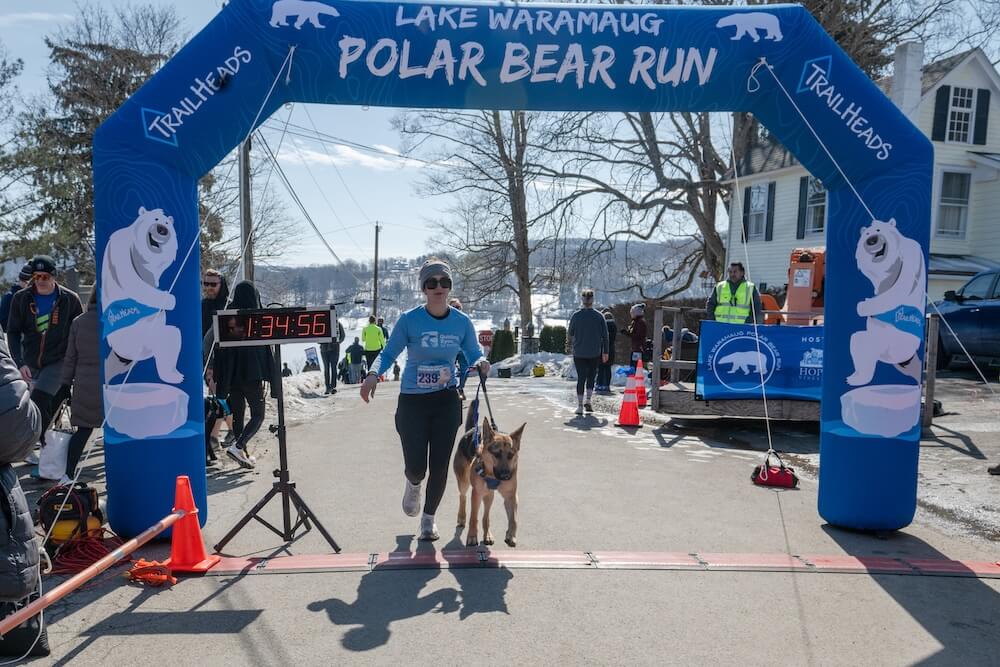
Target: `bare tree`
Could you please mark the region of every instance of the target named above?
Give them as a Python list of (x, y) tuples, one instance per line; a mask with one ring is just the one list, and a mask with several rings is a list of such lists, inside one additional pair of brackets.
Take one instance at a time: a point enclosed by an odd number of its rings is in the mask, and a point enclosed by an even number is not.
[(552, 284), (557, 277), (556, 266), (532, 266), (531, 256), (549, 240), (558, 236), (562, 223), (549, 203), (551, 197), (536, 168), (542, 150), (535, 139), (540, 114), (521, 111), (425, 111), (404, 113), (394, 118), (393, 125), (402, 135), (406, 154), (420, 154), (433, 161), (419, 189), (422, 194), (453, 196), (455, 202), (449, 209), (450, 219), (441, 223), (437, 243), (457, 258), (467, 298), (474, 301), (509, 291), (517, 296), (521, 321), (525, 323), (532, 321), (531, 301), (533, 290), (540, 286)]

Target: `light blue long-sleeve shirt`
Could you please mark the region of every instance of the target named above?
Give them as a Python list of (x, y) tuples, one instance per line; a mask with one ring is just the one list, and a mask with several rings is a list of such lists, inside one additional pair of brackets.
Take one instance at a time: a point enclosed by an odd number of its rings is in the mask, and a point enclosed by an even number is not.
[(374, 365), (379, 375), (387, 372), (403, 349), (407, 349), (407, 360), (401, 379), (401, 394), (424, 394), (459, 386), (455, 371), (456, 358), (461, 351), (474, 366), (485, 358), (471, 319), (461, 311), (451, 308), (444, 317), (438, 318), (430, 314), (423, 305), (403, 313), (394, 327), (389, 339)]

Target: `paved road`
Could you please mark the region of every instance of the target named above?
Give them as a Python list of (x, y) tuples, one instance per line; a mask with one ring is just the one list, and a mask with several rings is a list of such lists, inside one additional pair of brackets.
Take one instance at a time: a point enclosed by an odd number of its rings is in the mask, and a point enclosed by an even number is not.
[[(265, 575), (184, 580), (169, 591), (129, 587), (114, 573), (54, 609), (50, 634), (54, 656), (38, 664), (194, 664), (316, 665), (345, 660), (368, 663), (451, 664), (467, 661), (614, 664), (1000, 664), (1000, 580), (801, 573), (558, 570), (471, 570)], [(576, 419), (557, 386), (539, 395), (527, 379), (492, 383), (491, 396), (501, 430), (510, 430), (527, 421), (521, 459), (519, 550), (640, 550), (645, 551), (845, 554), (995, 560), (999, 549), (946, 534), (921, 521), (899, 533), (873, 536), (826, 527), (816, 513), (816, 483), (807, 478), (799, 491), (778, 492), (752, 487), (747, 476), (760, 455), (741, 445), (675, 428), (645, 428), (633, 434), (613, 428), (611, 413)], [(289, 431), (291, 465), (299, 490), (348, 553), (412, 549), (416, 522), (401, 513), (402, 464), (392, 419), (396, 399), (391, 383), (366, 407), (352, 390), (324, 399), (329, 409)], [(263, 437), (257, 444), (261, 462), (252, 474), (227, 466), (212, 476), (207, 541), (211, 546), (269, 486), (276, 457), (274, 442)], [(253, 523), (225, 549), (230, 555), (280, 555), (280, 540)], [(462, 545), (452, 531), (458, 496), (451, 484), (439, 513), (442, 548)], [(328, 552), (315, 530), (291, 545), (288, 554)], [(498, 506), (493, 516), (502, 532), (506, 520)], [(267, 514), (277, 522), (277, 504)]]

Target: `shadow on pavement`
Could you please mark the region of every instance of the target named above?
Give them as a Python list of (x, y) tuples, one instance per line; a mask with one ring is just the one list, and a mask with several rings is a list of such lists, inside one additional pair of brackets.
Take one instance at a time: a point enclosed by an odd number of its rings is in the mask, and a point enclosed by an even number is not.
[[(461, 608), (459, 616), (461, 621), (475, 614), (500, 612), (509, 615), (505, 596), (508, 584), (513, 578), (513, 574), (509, 569), (501, 567), (487, 570), (479, 568), (457, 568), (450, 571), (459, 584), (461, 595)], [(463, 528), (456, 527), (452, 540), (443, 548), (450, 551), (464, 550)]]
[[(326, 612), (331, 623), (338, 626), (355, 626), (345, 632), (341, 641), (344, 648), (351, 651), (368, 651), (387, 643), (391, 634), (390, 623), (434, 612), (449, 613), (459, 610), (458, 591), (453, 588), (437, 590), (420, 597), (421, 590), (432, 580), (441, 574), (440, 569), (415, 569), (404, 572), (395, 572), (389, 577), (378, 571), (369, 572), (361, 577), (355, 602), (349, 604), (337, 598), (316, 601), (308, 604), (307, 609), (314, 612)], [(412, 535), (399, 535), (395, 551), (409, 551)]]
[[(997, 639), (1000, 634), (1000, 594), (988, 585), (985, 580), (969, 577), (921, 577), (872, 574), (871, 578), (941, 645), (940, 651), (918, 664), (931, 665), (976, 665), (998, 664), (1000, 649)], [(846, 553), (855, 556), (878, 556), (938, 559), (949, 558), (921, 539), (903, 532), (877, 533), (854, 531), (824, 525), (823, 530), (843, 548)]]
[[(970, 437), (940, 424), (934, 424), (933, 431), (925, 431), (921, 443), (922, 448), (937, 446), (945, 447), (959, 453), (964, 454), (976, 459), (983, 460), (987, 458)], [(935, 446), (929, 443), (938, 443)]]
[(589, 431), (606, 427), (609, 423), (607, 419), (598, 417), (592, 415), (577, 416), (563, 423), (565, 426), (575, 428), (582, 431)]

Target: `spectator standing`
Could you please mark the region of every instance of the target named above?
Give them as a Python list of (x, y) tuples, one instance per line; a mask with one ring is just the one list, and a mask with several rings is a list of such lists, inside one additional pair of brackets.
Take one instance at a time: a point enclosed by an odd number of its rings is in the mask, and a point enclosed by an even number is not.
[(389, 339), (390, 333), (388, 329), (385, 325), (384, 317), (379, 317), (377, 321), (378, 326), (381, 328), (384, 337), (386, 341)]
[(281, 374), (283, 378), (286, 377), (291, 377), (293, 374), (292, 370), (288, 366), (287, 362), (283, 362), (283, 368)]
[(320, 343), (320, 353), (324, 369), (325, 393), (331, 395), (337, 393), (337, 366), (340, 355), (340, 344), (345, 340), (345, 332), (341, 323), (337, 319), (336, 330), (331, 343)]
[(627, 328), (621, 331), (624, 335), (628, 335), (630, 339), (631, 363), (634, 368), (641, 364), (647, 336), (647, 324), (644, 317), (644, 304), (634, 304), (630, 309), (631, 322)]
[(610, 392), (612, 370), (612, 366), (614, 362), (614, 352), (617, 333), (617, 329), (611, 309), (604, 309), (603, 314), (608, 334), (608, 351), (607, 358), (600, 364), (595, 384), (596, 391), (600, 393), (606, 393)]
[(359, 337), (355, 337), (352, 345), (347, 348), (346, 352), (349, 374), (349, 380), (352, 384), (360, 382), (361, 376), (364, 372), (365, 366), (364, 364), (365, 358), (364, 348), (361, 346)]
[(62, 372), (61, 383), (63, 388), (62, 395), (72, 395), (71, 425), (76, 428), (69, 441), (65, 474), (59, 484), (65, 484), (75, 477), (78, 463), (93, 430), (103, 425), (103, 403), (100, 373), (101, 364), (100, 345), (100, 315), (97, 309), (97, 289), (91, 292), (86, 311), (75, 319), (71, 325)]
[(6, 340), (0, 334), (0, 490), (7, 506), (0, 514), (0, 535), (4, 536), (0, 552), (0, 600), (9, 601), (22, 600), (35, 589), (38, 579), (39, 549), (34, 533), (31, 511), (24, 493), (19, 484), (18, 475), (11, 464), (23, 460), (31, 451), (43, 430), (39, 408), (29, 398), (29, 387), (8, 350)]
[[(205, 271), (202, 279), (203, 297), (201, 305), (202, 313), (203, 363), (207, 365), (205, 380), (211, 395), (217, 396), (213, 367), (210, 362), (214, 350), (215, 342), (213, 324), (213, 316), (217, 311), (225, 309), (229, 295), (228, 285), (226, 279), (219, 271), (210, 268)], [(209, 441), (216, 448), (220, 446), (218, 438), (223, 421), (216, 419), (209, 435)], [(233, 438), (232, 427), (232, 413), (225, 415), (224, 420), (228, 427), (227, 444), (231, 444)]]
[[(233, 425), (234, 441), (225, 452), (243, 468), (254, 468), (255, 462), (248, 452), (248, 443), (263, 423), (265, 412), (263, 383), (267, 382), (272, 385), (271, 391), (273, 396), (276, 373), (274, 357), (270, 346), (220, 347), (215, 352), (214, 373), (217, 385), (217, 395), (226, 397), (233, 414)], [(244, 281), (235, 285), (228, 309), (261, 309), (259, 293), (252, 283)], [(250, 410), (250, 419), (244, 426), (244, 418), (247, 405)]]
[(39, 408), (42, 422), (41, 441), (44, 447), (44, 434), (57, 407), (55, 397), (61, 387), (63, 362), (68, 344), (71, 324), (83, 311), (78, 295), (55, 282), (56, 266), (49, 256), (39, 255), (31, 260), (32, 276), (30, 285), (16, 294), (12, 300), (8, 329), (8, 341), (12, 358), (18, 364), (22, 377), (31, 387), (31, 398)]
[(363, 329), (361, 338), (364, 345), (364, 355), (367, 368), (372, 368), (374, 362), (385, 345), (386, 338), (381, 327), (379, 327), (374, 316), (369, 316), (369, 324)]
[(31, 264), (27, 262), (20, 270), (17, 280), (3, 296), (0, 300), (0, 326), (5, 332), (8, 326), (8, 322), (11, 304), (14, 296), (17, 292), (27, 287), (32, 275)]
[(760, 324), (763, 320), (762, 315), (763, 309), (759, 292), (754, 284), (745, 280), (745, 270), (741, 262), (732, 262), (728, 269), (728, 279), (718, 283), (706, 303), (707, 319), (736, 324), (751, 324), (756, 320)]
[(213, 316), (216, 311), (225, 309), (229, 294), (229, 290), (225, 277), (218, 271), (214, 269), (207, 269), (204, 274), (202, 282), (203, 290), (203, 298), (201, 303), (202, 313), (202, 336), (204, 337), (213, 324)]
[[(584, 289), (581, 294), (582, 307), (571, 316), (567, 332), (572, 346), (572, 353), (577, 376), (577, 385), (576, 389), (578, 404), (576, 415), (583, 415), (585, 410), (589, 413), (594, 412), (591, 403), (599, 364), (608, 360), (609, 339), (607, 325), (603, 316), (593, 308), (594, 294), (593, 289)], [(586, 399), (583, 397), (586, 389)]]

